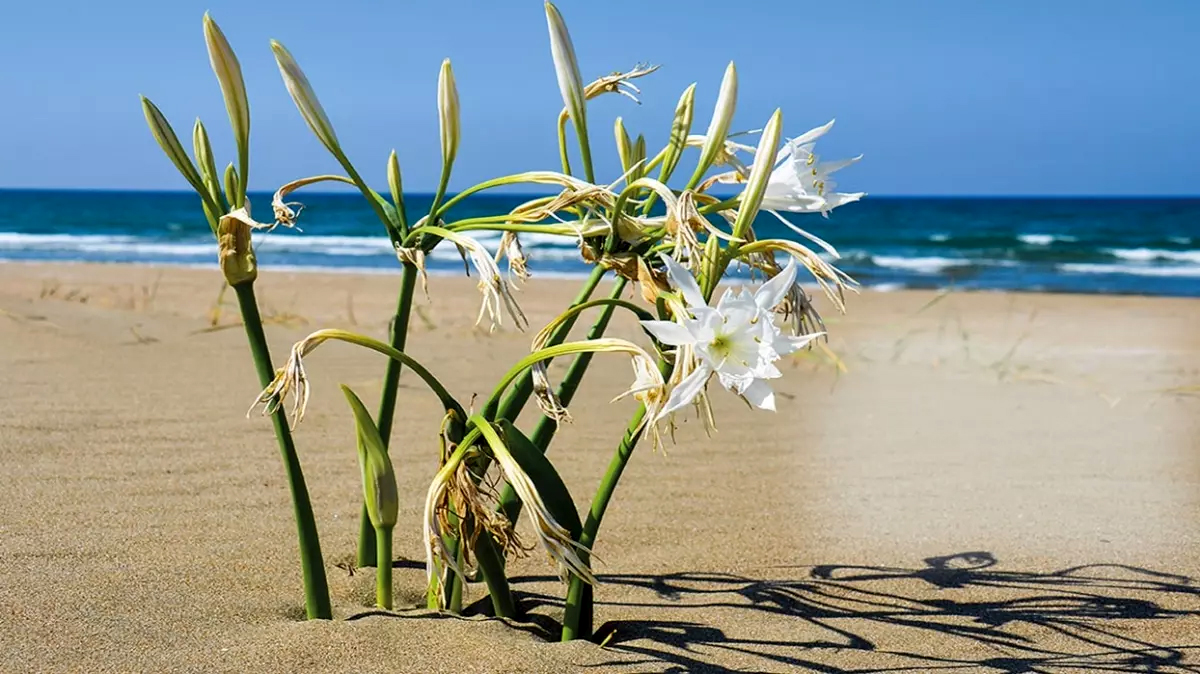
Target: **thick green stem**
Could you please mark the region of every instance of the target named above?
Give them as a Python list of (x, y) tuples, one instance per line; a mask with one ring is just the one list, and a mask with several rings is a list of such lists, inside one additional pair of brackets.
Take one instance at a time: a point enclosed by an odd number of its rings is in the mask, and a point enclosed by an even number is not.
[[(446, 589), (448, 594), (445, 604), (451, 613), (458, 614), (462, 614), (463, 592), (463, 582), (449, 584)], [(465, 555), (460, 543), (455, 557), (458, 568), (462, 569), (465, 565)]]
[[(416, 266), (410, 263), (404, 263), (396, 311), (390, 325), (389, 345), (399, 351), (403, 351), (405, 347), (409, 320), (418, 273)], [(388, 359), (384, 377), (380, 406), (376, 419), (380, 435), (386, 449), (389, 443), (394, 417), (400, 375), (402, 364), (394, 359)], [(364, 504), (360, 516), (360, 532), (358, 544), (358, 567), (367, 567), (374, 563), (376, 556), (375, 531), (370, 522)]]
[[(475, 554), (477, 563), (487, 585), (492, 602), (496, 617), (517, 618), (517, 610), (506, 578), (502, 556), (490, 534), (486, 533), (481, 534), (475, 546)], [(461, 594), (462, 583), (460, 578), (457, 586)]]
[[(284, 410), (280, 408), (271, 415), (292, 499), (295, 523), (297, 527), (304, 589), (306, 614), (309, 619), (332, 619), (332, 613), (326, 577), (317, 529), (308, 492), (301, 467)], [(263, 387), (270, 385), (275, 375), (253, 288), (253, 281), (234, 286), (258, 376)]]
[(389, 610), (393, 609), (392, 578), (392, 527), (375, 529), (375, 536), (377, 553), (376, 564), (377, 568), (376, 575), (376, 602), (378, 607)]
[[(594, 543), (602, 520), (620, 478), (644, 429), (642, 427), (646, 412), (645, 406), (641, 406), (630, 422), (625, 435), (615, 453), (594, 497), (578, 543), (582, 548), (590, 550)], [(590, 637), (592, 617), (590, 594), (585, 598), (585, 582), (573, 575), (568, 590), (562, 637), (563, 641)], [(581, 557), (586, 564), (588, 553), (581, 552)]]

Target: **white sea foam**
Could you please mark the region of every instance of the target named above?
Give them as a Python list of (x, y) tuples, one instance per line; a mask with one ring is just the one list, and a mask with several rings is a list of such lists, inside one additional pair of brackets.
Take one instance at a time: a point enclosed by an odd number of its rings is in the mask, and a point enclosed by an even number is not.
[(871, 257), (872, 262), (878, 266), (904, 270), (918, 273), (935, 274), (949, 268), (953, 267), (971, 265), (971, 260), (937, 257), (912, 257), (886, 256), (875, 255)]
[(1176, 251), (1162, 249), (1140, 248), (1133, 249), (1108, 249), (1107, 252), (1118, 258), (1129, 261), (1148, 262), (1159, 260), (1196, 263), (1200, 265), (1200, 250)]
[(1060, 271), (1083, 274), (1120, 274), (1159, 277), (1175, 277), (1200, 278), (1200, 265), (1154, 266), (1131, 264), (1127, 265), (1119, 264), (1070, 263), (1057, 266)]
[(43, 234), (34, 234), (11, 232), (0, 232), (0, 248), (9, 249), (30, 246), (41, 246), (83, 243), (90, 243), (94, 244), (127, 241), (136, 241), (135, 237), (123, 236), (95, 235)]
[(1022, 234), (1017, 236), (1018, 240), (1029, 245), (1045, 246), (1050, 245), (1055, 242), (1066, 242), (1077, 241), (1076, 237), (1065, 235), (1058, 235), (1034, 233), (1032, 234)]
[(929, 236), (928, 240), (932, 242), (944, 242), (950, 240), (950, 235), (945, 233), (936, 233)]
[[(31, 251), (69, 253), (98, 256), (126, 256), (172, 258), (203, 257), (215, 255), (215, 241), (207, 238), (178, 241), (169, 241), (116, 235), (31, 234), (0, 231), (0, 252), (27, 252)], [(364, 257), (378, 256), (391, 258), (394, 254), (392, 244), (385, 236), (372, 237), (270, 233), (254, 234), (255, 246), (260, 255), (274, 256), (288, 254)], [(578, 256), (576, 243), (570, 238), (535, 235), (522, 240), (531, 259), (567, 259)], [(500, 240), (500, 234), (495, 232), (479, 232), (475, 238), (488, 249), (494, 251)], [(457, 249), (444, 243), (431, 256), (436, 259), (458, 257)]]

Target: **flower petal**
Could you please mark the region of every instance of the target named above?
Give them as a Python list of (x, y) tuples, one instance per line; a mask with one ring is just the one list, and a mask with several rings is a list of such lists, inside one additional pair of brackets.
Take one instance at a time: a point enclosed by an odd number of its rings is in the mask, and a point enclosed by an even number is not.
[(759, 309), (769, 312), (782, 301), (791, 287), (795, 284), (797, 273), (797, 262), (793, 256), (789, 261), (784, 270), (758, 288), (754, 295), (754, 300)]
[(781, 335), (774, 340), (773, 346), (776, 352), (780, 355), (787, 355), (807, 346), (814, 340), (819, 337), (823, 336), (827, 333), (821, 332), (816, 332), (796, 337)]
[(676, 385), (658, 416), (660, 418), (683, 407), (691, 402), (703, 391), (712, 371), (707, 365), (702, 364)]
[(760, 379), (756, 379), (741, 392), (742, 396), (753, 406), (760, 409), (775, 411), (775, 404), (774, 393), (766, 380)]
[(694, 307), (707, 306), (705, 299), (693, 275), (685, 268), (668, 255), (659, 254), (666, 267), (668, 278), (671, 284), (680, 290), (687, 304)]
[(788, 142), (794, 147), (798, 147), (815, 141), (831, 130), (834, 125), (836, 120), (832, 119), (824, 125), (811, 129), (800, 136)]
[(681, 324), (670, 321), (649, 320), (641, 321), (641, 325), (659, 341), (665, 344), (676, 346), (694, 344), (696, 340), (688, 329)]

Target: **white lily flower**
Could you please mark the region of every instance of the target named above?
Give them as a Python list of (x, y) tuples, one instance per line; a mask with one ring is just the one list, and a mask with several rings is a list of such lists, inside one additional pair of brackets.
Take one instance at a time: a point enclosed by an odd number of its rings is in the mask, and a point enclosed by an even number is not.
[(692, 358), (690, 373), (677, 383), (658, 414), (657, 420), (685, 406), (702, 394), (710, 378), (716, 374), (722, 386), (742, 397), (755, 408), (775, 410), (774, 394), (767, 381), (783, 376), (774, 363), (782, 357), (804, 347), (821, 333), (793, 337), (787, 336), (775, 325), (773, 312), (796, 282), (797, 266), (794, 260), (780, 273), (752, 293), (743, 288), (737, 290), (727, 289), (715, 306), (708, 306), (694, 277), (683, 267), (668, 256), (663, 257), (670, 283), (680, 290), (686, 304), (686, 312), (680, 312), (675, 321), (642, 321), (642, 325), (662, 343), (678, 347)]
[(821, 162), (813, 151), (816, 140), (827, 133), (835, 123), (832, 119), (829, 123), (811, 130), (797, 138), (788, 141), (776, 155), (774, 161), (775, 167), (771, 174), (761, 207), (772, 212), (790, 226), (795, 227), (776, 212), (812, 213), (818, 212), (826, 216), (833, 208), (860, 200), (866, 193), (841, 193), (834, 191), (836, 184), (830, 175), (860, 160), (863, 155), (839, 161)]

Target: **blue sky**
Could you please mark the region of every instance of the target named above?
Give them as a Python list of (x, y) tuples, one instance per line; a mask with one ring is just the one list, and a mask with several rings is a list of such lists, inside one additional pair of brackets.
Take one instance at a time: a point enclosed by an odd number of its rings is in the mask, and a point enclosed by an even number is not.
[[(698, 81), (696, 128), (706, 126), (721, 74), (729, 59), (739, 64), (740, 92), (735, 128), (760, 127), (776, 106), (784, 109), (785, 134), (796, 135), (835, 116), (839, 124), (817, 149), (827, 159), (862, 153), (865, 161), (841, 174), (841, 188), (875, 194), (1200, 194), (1200, 68), (1200, 1), (1150, 0), (1141, 3), (1074, 0), (891, 0), (707, 2), (700, 0), (562, 0), (585, 80), (644, 61), (662, 64), (661, 71), (643, 80), (643, 106), (612, 95), (593, 102), (590, 115), (599, 176), (617, 175), (611, 120), (620, 115), (655, 148), (665, 141), (673, 107), (684, 86)], [(541, 0), (418, 3), (135, 0), (98, 3), (74, 1), (15, 3), (0, 22), (0, 186), (175, 189), (186, 187), (150, 139), (136, 97), (145, 93), (161, 107), (187, 142), (194, 117), (203, 117), (225, 162), (233, 157), (223, 106), (204, 51), (200, 17), (210, 9), (239, 54), (250, 92), (253, 123), (251, 188), (266, 190), (297, 176), (334, 171), (337, 166), (307, 130), (284, 90), (267, 43), (270, 37), (286, 43), (310, 77), (350, 157), (369, 180), (384, 188), (384, 161), (392, 147), (399, 151), (407, 188), (432, 190), (439, 167), (435, 101), (436, 70), (445, 56), (454, 62), (463, 110), (463, 142), (451, 188), (461, 188), (496, 174), (558, 166), (553, 121), (559, 107)]]

